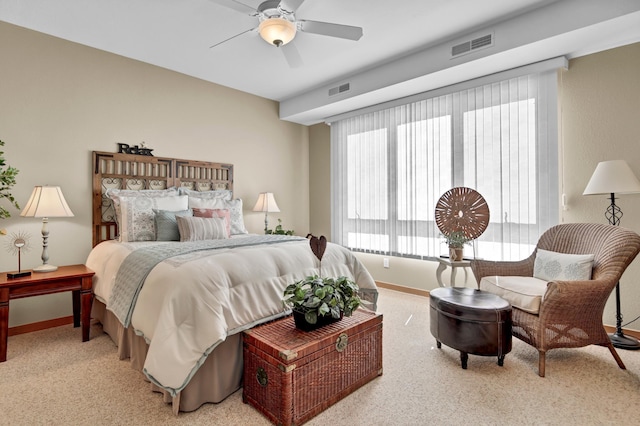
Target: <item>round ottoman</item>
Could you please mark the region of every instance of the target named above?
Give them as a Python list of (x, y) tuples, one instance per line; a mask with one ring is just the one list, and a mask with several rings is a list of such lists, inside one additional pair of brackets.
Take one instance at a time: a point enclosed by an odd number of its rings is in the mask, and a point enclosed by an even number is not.
[(511, 351), (512, 344), (511, 323), (511, 307), (510, 303), (496, 295), (483, 291), (470, 288), (458, 287), (435, 288), (430, 293), (430, 329), (437, 342), (437, 347), (441, 348), (442, 343), (459, 351), (463, 370), (467, 368), (468, 354), (487, 356), (498, 356), (498, 366), (503, 366), (505, 355)]

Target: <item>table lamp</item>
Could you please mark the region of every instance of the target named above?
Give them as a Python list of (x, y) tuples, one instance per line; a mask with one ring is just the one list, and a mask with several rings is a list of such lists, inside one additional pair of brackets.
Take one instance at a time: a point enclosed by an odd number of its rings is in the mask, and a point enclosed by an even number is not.
[(49, 272), (57, 270), (57, 266), (48, 264), (49, 255), (48, 254), (48, 237), (49, 233), (47, 225), (49, 217), (73, 217), (74, 215), (70, 209), (59, 186), (36, 186), (20, 215), (21, 217), (33, 217), (42, 218), (43, 226), (42, 225), (43, 247), (42, 257), (43, 264), (33, 269), (34, 272)]
[(265, 234), (267, 233), (268, 227), (268, 212), (280, 212), (274, 197), (273, 193), (267, 192), (260, 193), (257, 201), (252, 211), (265, 212)]

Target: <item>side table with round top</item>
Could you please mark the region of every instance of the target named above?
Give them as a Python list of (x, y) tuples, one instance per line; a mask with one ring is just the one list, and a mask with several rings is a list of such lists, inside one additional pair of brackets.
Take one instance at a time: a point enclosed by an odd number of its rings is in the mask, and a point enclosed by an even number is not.
[(451, 288), (455, 286), (456, 270), (458, 268), (462, 268), (464, 272), (465, 284), (468, 277), (467, 268), (470, 269), (471, 265), (471, 260), (454, 261), (448, 258), (443, 258), (441, 257), (436, 259), (439, 263), (438, 267), (436, 271), (436, 277), (439, 287), (446, 287), (442, 280), (442, 274), (448, 267), (451, 268), (450, 284)]
[(496, 295), (476, 289), (461, 287), (445, 287), (433, 289), (430, 293), (430, 330), (437, 342), (438, 349), (443, 344), (460, 351), (461, 364), (463, 369), (467, 368), (468, 354), (487, 356), (498, 356), (498, 366), (503, 366), (504, 358), (511, 350), (512, 345), (511, 322), (511, 307), (510, 303)]

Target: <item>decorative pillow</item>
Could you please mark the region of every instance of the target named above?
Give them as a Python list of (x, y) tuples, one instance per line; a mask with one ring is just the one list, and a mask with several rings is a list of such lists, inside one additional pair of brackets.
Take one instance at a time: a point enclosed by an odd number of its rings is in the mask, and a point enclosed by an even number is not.
[(158, 196), (160, 197), (121, 196), (119, 199), (121, 210), (121, 214), (119, 218), (120, 242), (145, 241), (151, 241), (155, 240), (156, 236), (154, 216), (154, 210), (183, 211), (188, 209), (188, 196)]
[(187, 195), (191, 197), (197, 198), (208, 199), (215, 199), (232, 200), (232, 191), (228, 190), (219, 190), (201, 191), (193, 190), (186, 188), (182, 187), (178, 189), (180, 195)]
[(105, 195), (111, 199), (115, 206), (117, 211), (119, 209), (120, 197), (156, 197), (175, 196), (180, 195), (177, 188), (173, 187), (168, 189), (156, 190), (133, 190), (110, 188), (105, 191)]
[(193, 216), (193, 212), (189, 209), (180, 211), (170, 211), (153, 209), (154, 214), (156, 237), (156, 241), (180, 241), (180, 236), (176, 216)]
[(215, 209), (224, 209), (229, 210), (230, 216), (230, 229), (231, 235), (246, 234), (248, 233), (243, 222), (243, 207), (241, 199), (228, 200), (212, 199), (203, 199), (189, 196), (189, 208), (196, 209), (194, 208)]
[(227, 235), (229, 238), (231, 235), (231, 223), (230, 214), (228, 209), (213, 209), (195, 208), (191, 210), (193, 211), (193, 216), (197, 217), (210, 218), (217, 217), (225, 219)]
[(533, 277), (549, 281), (555, 281), (560, 280), (566, 281), (587, 280), (591, 279), (594, 256), (593, 254), (581, 255), (560, 253), (538, 249), (534, 265)]
[(134, 190), (124, 189), (110, 188), (105, 191), (105, 195), (110, 199), (113, 205), (116, 216), (116, 221), (119, 225), (121, 213), (120, 202), (120, 197), (154, 197), (177, 196), (178, 194), (178, 188), (172, 187), (171, 188), (158, 190)]
[(224, 239), (228, 238), (225, 220), (224, 218), (208, 218), (196, 217), (176, 216), (178, 226), (180, 235), (180, 241), (196, 241), (201, 240)]

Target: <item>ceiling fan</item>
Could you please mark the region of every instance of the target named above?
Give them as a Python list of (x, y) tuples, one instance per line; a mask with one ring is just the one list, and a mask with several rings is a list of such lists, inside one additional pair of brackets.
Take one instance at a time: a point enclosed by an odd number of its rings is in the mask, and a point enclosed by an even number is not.
[(256, 9), (236, 0), (210, 0), (215, 3), (242, 13), (257, 17), (259, 21), (258, 26), (235, 35), (211, 46), (212, 48), (231, 40), (246, 33), (257, 31), (266, 42), (281, 49), (287, 61), (291, 67), (298, 67), (302, 65), (302, 59), (296, 47), (292, 42), (298, 31), (358, 41), (362, 37), (363, 31), (361, 27), (316, 21), (296, 19), (295, 12), (306, 0), (268, 0), (261, 3)]

